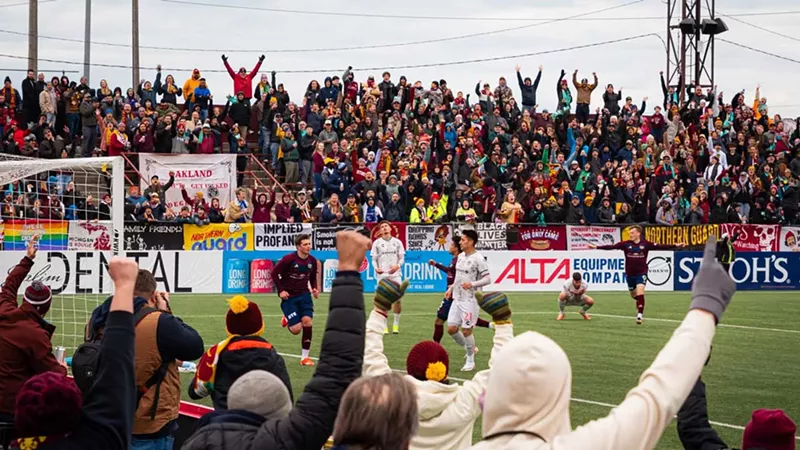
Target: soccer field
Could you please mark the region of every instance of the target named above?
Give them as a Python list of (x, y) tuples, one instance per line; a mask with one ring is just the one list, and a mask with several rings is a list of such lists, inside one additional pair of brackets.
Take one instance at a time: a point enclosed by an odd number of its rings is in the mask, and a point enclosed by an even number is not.
[[(644, 326), (637, 326), (634, 321), (635, 305), (625, 292), (590, 292), (596, 302), (590, 323), (577, 315), (577, 308), (568, 309), (566, 320), (557, 323), (556, 293), (510, 293), (515, 333), (533, 329), (551, 337), (563, 347), (570, 359), (573, 370), (573, 399), (570, 412), (573, 427), (608, 414), (610, 408), (622, 401), (626, 392), (637, 384), (639, 375), (649, 366), (687, 311), (690, 300), (689, 292), (648, 293)], [(739, 446), (742, 428), (755, 408), (783, 408), (795, 421), (800, 420), (800, 392), (796, 387), (796, 377), (800, 371), (800, 326), (797, 321), (800, 310), (800, 296), (789, 292), (738, 292), (716, 333), (712, 358), (703, 375), (708, 390), (710, 418), (718, 431), (730, 446)], [(408, 294), (404, 300), (400, 335), (385, 335), (385, 348), (392, 368), (404, 370), (406, 353), (418, 341), (431, 339), (435, 314), (441, 299), (441, 294)], [(226, 294), (175, 295), (170, 296), (174, 313), (201, 333), (207, 347), (225, 338), (224, 314), (227, 310)], [(266, 325), (265, 336), (284, 355), (297, 398), (314, 369), (299, 366), (300, 338), (280, 327), (280, 311), (277, 295), (249, 295), (261, 308)], [(80, 313), (66, 312), (62, 320), (54, 304), (52, 320), (61, 327), (52, 340), (56, 346), (64, 336), (82, 329)], [(459, 371), (463, 361), (463, 351), (446, 335), (441, 342), (451, 354), (451, 379), (458, 382), (473, 375)], [(316, 303), (313, 355), (317, 356), (327, 314), (328, 296), (324, 295)], [(475, 333), (479, 352), (475, 360), (479, 370), (487, 367), (492, 330), (477, 329)], [(658, 445), (658, 449), (681, 449), (673, 421)], [(475, 425), (474, 440), (481, 439), (480, 418)], [(191, 374), (182, 374), (184, 397), (190, 378)], [(367, 293), (368, 311), (371, 306), (371, 296)]]

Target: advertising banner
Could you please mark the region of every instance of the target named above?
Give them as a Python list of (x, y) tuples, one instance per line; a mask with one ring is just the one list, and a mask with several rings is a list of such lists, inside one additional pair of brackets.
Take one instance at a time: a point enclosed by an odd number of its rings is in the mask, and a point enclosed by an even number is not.
[[(542, 255), (508, 252), (481, 252), (487, 258), (493, 283), (486, 290), (555, 292), (560, 291), (566, 281), (571, 280), (573, 272), (580, 272), (589, 286), (590, 291), (627, 291), (627, 284), (625, 274), (625, 261), (622, 251), (550, 252)], [(659, 291), (671, 291), (673, 287), (673, 252), (650, 252), (649, 258), (648, 289)]]
[[(392, 236), (400, 240), (403, 245), (403, 247), (407, 249), (407, 235), (406, 237), (407, 229), (407, 224), (400, 222), (391, 222), (391, 232)], [(362, 225), (370, 230), (371, 238), (374, 241), (380, 237), (378, 223), (368, 223)]]
[[(800, 252), (741, 252), (730, 267), (729, 274), (736, 283), (737, 290), (793, 290), (800, 289)], [(701, 252), (675, 252), (675, 266), (674, 287), (676, 291), (689, 291), (703, 256)]]
[(563, 251), (567, 249), (567, 239), (566, 234), (567, 228), (564, 226), (535, 226), (524, 225), (517, 226), (515, 231), (510, 227), (506, 230), (509, 236), (514, 232), (518, 233), (517, 241), (514, 244), (509, 242), (507, 246), (508, 250), (532, 250), (536, 251), (551, 250)]
[(406, 228), (407, 251), (421, 251), (426, 250), (447, 251), (453, 238), (453, 226), (444, 224), (442, 225), (408, 225)]
[(721, 233), (726, 233), (730, 236), (738, 235), (737, 239), (734, 243), (734, 247), (737, 252), (771, 252), (778, 251), (779, 247), (780, 228), (779, 225), (728, 224), (721, 224)]
[(477, 232), (479, 240), (476, 247), (479, 251), (502, 250), (507, 250), (507, 239), (506, 224), (502, 223), (478, 223), (474, 225), (464, 225), (458, 228), (458, 230), (474, 229)]
[(113, 235), (113, 226), (111, 221), (69, 221), (68, 250), (89, 250), (106, 251), (111, 250), (111, 238)]
[[(709, 224), (707, 225), (681, 225), (665, 226), (647, 225), (644, 229), (644, 239), (655, 244), (668, 245), (676, 245), (682, 243), (690, 247), (704, 246), (707, 240), (709, 235), (715, 235), (718, 239), (721, 234), (721, 229), (719, 224)], [(629, 240), (628, 227), (622, 232), (622, 240)]]
[(221, 224), (212, 224), (201, 226), (188, 224), (184, 224), (183, 228), (184, 250), (200, 251), (207, 250), (221, 250), (225, 251), (240, 250), (253, 250), (254, 246), (254, 229), (252, 223), (225, 223)]
[(800, 236), (800, 227), (796, 227), (782, 226), (780, 230), (780, 234), (779, 251), (784, 252), (800, 252), (800, 246), (798, 246), (798, 239)]
[(181, 155), (142, 153), (139, 156), (139, 170), (141, 174), (141, 187), (142, 193), (148, 186), (153, 175), (158, 176), (161, 183), (165, 184), (169, 179), (169, 173), (174, 171), (175, 177), (174, 185), (166, 192), (166, 198), (162, 200), (167, 207), (177, 211), (186, 204), (180, 191), (184, 188), (192, 199), (196, 192), (202, 192), (208, 201), (212, 198), (217, 197), (224, 209), (233, 198), (233, 193), (237, 185), (236, 176), (235, 154), (193, 154)]
[(579, 226), (567, 225), (567, 231), (568, 241), (567, 250), (574, 251), (590, 250), (590, 243), (597, 246), (604, 245), (612, 245), (621, 241), (621, 228), (617, 227), (593, 226)]
[(294, 250), (296, 237), (303, 234), (311, 236), (312, 232), (312, 224), (306, 223), (257, 223), (253, 224), (255, 235), (254, 246), (255, 250)]
[(34, 220), (12, 220), (4, 222), (4, 233), (3, 250), (25, 250), (32, 236), (39, 236), (38, 245), (40, 250), (67, 250), (68, 246), (68, 236), (69, 222), (64, 221)]
[(123, 246), (125, 250), (183, 250), (184, 240), (183, 225), (177, 224), (161, 223), (163, 224), (124, 224), (124, 239)]
[[(111, 294), (113, 283), (108, 273), (108, 264), (111, 258), (111, 252), (82, 251), (40, 251), (37, 255), (35, 265), (22, 285), (20, 293), (35, 280), (41, 281), (50, 287), (54, 294)], [(220, 293), (222, 288), (222, 252), (208, 252), (200, 258), (196, 254), (180, 251), (125, 251), (124, 256), (136, 260), (140, 268), (152, 271), (158, 283), (157, 289), (173, 293)], [(5, 253), (0, 260), (0, 273), (4, 278), (25, 255), (24, 251)]]

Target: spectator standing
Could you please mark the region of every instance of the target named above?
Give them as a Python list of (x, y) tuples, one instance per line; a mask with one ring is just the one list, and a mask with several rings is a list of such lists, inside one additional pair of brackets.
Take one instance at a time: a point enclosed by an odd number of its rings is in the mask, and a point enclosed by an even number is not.
[(41, 113), (39, 98), (39, 94), (43, 89), (39, 87), (35, 72), (32, 70), (28, 70), (26, 78), (21, 82), (22, 96), (22, 111), (23, 109), (25, 123), (36, 123), (38, 120)]
[(165, 184), (160, 183), (159, 178), (156, 174), (151, 177), (151, 184), (144, 190), (144, 194), (145, 198), (150, 198), (153, 193), (157, 194), (161, 197), (165, 198), (167, 190), (173, 186), (175, 179), (175, 174), (172, 170), (169, 173), (169, 181)]
[(241, 90), (236, 92), (236, 102), (231, 104), (229, 112), (231, 118), (236, 125), (238, 125), (239, 132), (242, 138), (246, 140), (247, 139), (248, 131), (250, 124), (252, 111), (249, 100), (246, 99), (244, 91)]
[(537, 103), (536, 92), (542, 75), (543, 67), (542, 65), (539, 66), (539, 70), (535, 81), (531, 82), (530, 76), (523, 79), (520, 72), (520, 66), (516, 65), (516, 72), (519, 85), (522, 95), (522, 101), (523, 111), (528, 111), (532, 116), (535, 112)]
[[(200, 84), (201, 75), (199, 69), (195, 68), (192, 72), (191, 76), (186, 80), (182, 89), (182, 92), (186, 101), (186, 111), (193, 111), (193, 106), (195, 102), (194, 94), (196, 89)], [(169, 80), (169, 74), (166, 79)], [(180, 95), (175, 92), (175, 94)]]
[(98, 123), (97, 116), (99, 113), (99, 104), (96, 99), (92, 98), (91, 94), (87, 93), (83, 95), (83, 100), (79, 108), (82, 126), (83, 148), (83, 157), (91, 157), (97, 144), (98, 132)]
[(254, 181), (252, 192), (253, 214), (252, 223), (267, 223), (271, 222), (271, 210), (275, 203), (275, 192), (271, 190), (259, 193), (257, 184)]
[(591, 85), (586, 78), (582, 79), (579, 84), (577, 78), (578, 71), (577, 68), (573, 74), (573, 83), (577, 92), (577, 97), (575, 118), (580, 125), (587, 124), (589, 121), (590, 106), (592, 93), (598, 84), (598, 79), (597, 74), (593, 72), (594, 81)]
[(244, 98), (249, 106), (253, 93), (252, 82), (259, 70), (266, 56), (262, 54), (259, 58), (253, 70), (248, 74), (245, 67), (241, 67), (237, 73), (234, 73), (233, 70), (228, 62), (228, 58), (223, 53), (222, 58), (224, 65), (234, 83), (234, 87), (233, 92), (241, 92), (244, 94)]

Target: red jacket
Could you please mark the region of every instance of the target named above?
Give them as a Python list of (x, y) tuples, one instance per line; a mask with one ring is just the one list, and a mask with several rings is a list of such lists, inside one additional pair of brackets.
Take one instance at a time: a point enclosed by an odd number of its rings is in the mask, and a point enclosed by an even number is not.
[(16, 395), (27, 380), (37, 374), (50, 371), (66, 375), (66, 369), (58, 363), (52, 352), (51, 337), (55, 330), (54, 326), (46, 322), (32, 306), (25, 301), (21, 307), (17, 303), (17, 291), (33, 266), (33, 260), (25, 256), (18, 265), (14, 267), (7, 277), (0, 293), (0, 414), (13, 414)]
[(257, 74), (263, 61), (259, 60), (252, 72), (243, 77), (234, 71), (225, 59), (224, 64), (229, 74), (234, 82), (234, 97), (240, 92), (243, 92), (245, 98), (248, 99), (252, 98), (253, 91), (252, 86), (252, 81)]

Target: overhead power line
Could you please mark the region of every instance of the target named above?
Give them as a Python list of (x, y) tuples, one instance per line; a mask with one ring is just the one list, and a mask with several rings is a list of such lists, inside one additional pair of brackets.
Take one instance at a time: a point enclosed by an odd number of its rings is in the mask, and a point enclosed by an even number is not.
[[(19, 6), (29, 6), (30, 4), (27, 0), (26, 2), (22, 2), (7, 4), (0, 4), (0, 8), (5, 8)], [(42, 0), (38, 2), (40, 3), (38, 4), (46, 3), (50, 3), (55, 1), (57, 0)]]
[[(311, 48), (279, 49), (217, 49), (205, 47), (199, 48), (154, 46), (141, 45), (140, 48), (144, 49), (187, 52), (187, 51), (221, 53), (253, 53), (257, 54), (268, 53), (293, 53), (316, 52), (334, 52), (364, 50), (433, 44), (486, 36), (521, 30), (579, 18), (627, 7), (645, 1), (643, 0), (633, 0), (622, 4), (559, 18), (551, 19), (542, 22), (501, 29), (455, 36), (408, 42), (340, 47), (334, 47), (330, 46)], [(39, 35), (39, 39), (45, 39), (79, 43), (83, 44), (84, 40), (50, 36)], [(131, 44), (100, 42), (93, 42), (91, 44), (117, 47), (130, 48)], [(28, 36), (28, 32), (22, 32), (0, 29), (0, 33), (11, 34), (21, 36)]]
[(781, 33), (761, 26), (753, 24), (748, 22), (726, 14), (718, 13), (720, 15), (731, 19), (735, 21), (751, 27), (771, 34), (789, 39), (800, 43), (800, 38), (799, 38)]
[[(392, 14), (364, 13), (333, 11), (319, 11), (245, 6), (225, 4), (214, 4), (184, 0), (162, 0), (163, 2), (187, 5), (253, 11), (293, 14), (329, 16), (386, 19), (426, 20), (447, 21), (545, 21), (554, 19), (539, 17), (481, 17), (438, 15), (414, 15)], [(650, 20), (665, 20), (667, 16), (645, 16), (641, 17), (576, 18), (571, 20), (590, 21)], [(789, 12), (757, 12), (734, 14), (734, 16), (763, 16), (793, 14), (800, 14), (799, 10)]]
[[(374, 67), (359, 67), (352, 70), (365, 71), (372, 71), (406, 69), (463, 65), (497, 61), (573, 51), (636, 40), (657, 35), (653, 33), (644, 34), (562, 48), (519, 54), (455, 61), (416, 64)], [(335, 73), (343, 70), (339, 68), (331, 68), (323, 69), (299, 69), (291, 70), (275, 69), (276, 73)], [(92, 63), (90, 66), (130, 70), (132, 66), (119, 64)], [(40, 58), (40, 61), (61, 64), (83, 65), (81, 62)], [(173, 72), (191, 72), (194, 68), (163, 68), (162, 71)], [(25, 56), (0, 53), (0, 57), (13, 59), (28, 60)], [(223, 69), (201, 69), (202, 72), (211, 73), (222, 73), (227, 71)], [(153, 70), (148, 67), (139, 67), (145, 70)]]
[(723, 38), (717, 37), (716, 40), (735, 46), (749, 50), (755, 52), (770, 56), (793, 63), (800, 64), (800, 60), (790, 58), (753, 47), (727, 40)]

